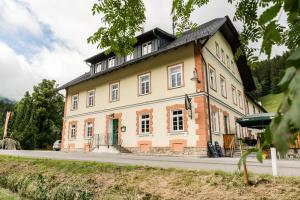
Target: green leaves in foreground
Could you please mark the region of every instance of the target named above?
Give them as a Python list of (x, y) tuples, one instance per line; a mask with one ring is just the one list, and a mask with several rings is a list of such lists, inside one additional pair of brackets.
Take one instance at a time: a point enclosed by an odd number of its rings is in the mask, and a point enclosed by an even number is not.
[(97, 44), (97, 48), (103, 49), (107, 49), (106, 53), (114, 52), (117, 55), (127, 55), (133, 51), (133, 46), (137, 41), (135, 37), (135, 33), (142, 30), (142, 26), (145, 21), (145, 11), (144, 4), (142, 0), (99, 0), (99, 2), (94, 4), (92, 11), (93, 15), (98, 14), (102, 16), (100, 28), (91, 36), (87, 39), (88, 43)]

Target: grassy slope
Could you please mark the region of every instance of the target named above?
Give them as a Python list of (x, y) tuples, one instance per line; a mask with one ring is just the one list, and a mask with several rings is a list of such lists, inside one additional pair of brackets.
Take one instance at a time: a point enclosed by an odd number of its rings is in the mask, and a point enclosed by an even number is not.
[(30, 199), (55, 199), (59, 200), (68, 199), (119, 199), (187, 199), (220, 199), (224, 200), (237, 199), (299, 199), (300, 189), (300, 178), (285, 178), (287, 177), (274, 178), (267, 176), (250, 175), (254, 186), (244, 186), (242, 177), (238, 174), (230, 174), (222, 172), (194, 171), (154, 168), (138, 166), (117, 166), (112, 164), (108, 164), (91, 162), (67, 161), (22, 158), (18, 157), (0, 156), (0, 186), (8, 189)]
[(269, 94), (260, 98), (260, 102), (261, 101), (264, 108), (269, 112), (276, 112), (277, 109), (280, 103), (283, 96), (283, 93), (278, 93), (280, 94)]
[[(6, 190), (0, 188), (0, 200), (20, 200), (22, 199), (18, 197), (17, 195), (13, 194), (10, 192)], [(23, 199), (24, 200), (24, 197)]]

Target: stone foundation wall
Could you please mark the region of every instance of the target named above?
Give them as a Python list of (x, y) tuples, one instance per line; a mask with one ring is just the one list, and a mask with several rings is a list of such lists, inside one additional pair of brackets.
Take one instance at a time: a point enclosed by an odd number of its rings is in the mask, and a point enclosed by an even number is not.
[(207, 157), (207, 150), (206, 148), (192, 147), (184, 147), (184, 150), (182, 151), (174, 151), (169, 147), (150, 147), (148, 151), (141, 151), (141, 149), (137, 147), (123, 147), (129, 150), (131, 152), (135, 154), (154, 155), (187, 155), (203, 157)]

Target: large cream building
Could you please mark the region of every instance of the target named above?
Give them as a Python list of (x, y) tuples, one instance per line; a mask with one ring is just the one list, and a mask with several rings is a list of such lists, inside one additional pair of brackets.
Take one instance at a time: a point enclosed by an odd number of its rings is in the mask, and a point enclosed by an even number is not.
[(60, 87), (66, 90), (66, 98), (62, 136), (62, 150), (77, 151), (94, 151), (103, 147), (107, 148), (111, 146), (132, 152), (139, 152), (165, 154), (179, 153), (183, 154), (206, 155), (208, 141), (218, 141), (221, 146), (223, 145), (223, 134), (234, 133), (239, 138), (248, 136), (251, 131), (236, 124), (236, 119), (247, 115), (266, 111), (248, 94), (255, 89), (250, 69), (246, 62), (246, 58), (241, 56), (235, 61), (234, 54), (240, 45), (237, 32), (229, 18), (225, 17), (215, 19), (200, 26), (195, 30), (188, 31), (178, 38), (158, 28), (152, 30), (139, 35), (134, 53), (123, 57), (117, 57), (112, 53), (108, 55), (101, 53), (85, 60), (90, 67), (90, 71)]

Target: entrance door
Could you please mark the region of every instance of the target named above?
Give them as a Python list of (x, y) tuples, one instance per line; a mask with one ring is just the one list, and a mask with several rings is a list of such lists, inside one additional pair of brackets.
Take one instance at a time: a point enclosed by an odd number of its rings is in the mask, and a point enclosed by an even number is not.
[(112, 143), (113, 145), (117, 145), (118, 143), (118, 119), (113, 119), (112, 124), (113, 124), (112, 129), (112, 136), (113, 134)]

